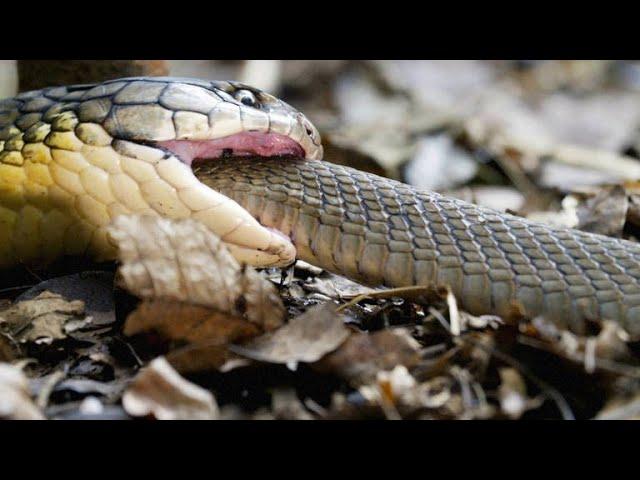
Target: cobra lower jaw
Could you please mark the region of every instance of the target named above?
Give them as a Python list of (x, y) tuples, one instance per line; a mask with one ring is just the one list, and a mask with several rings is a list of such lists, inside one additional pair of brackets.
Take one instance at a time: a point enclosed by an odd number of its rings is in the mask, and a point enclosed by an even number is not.
[[(211, 198), (209, 207), (194, 213), (192, 217), (205, 223), (214, 233), (218, 234), (238, 261), (257, 267), (281, 267), (291, 264), (295, 260), (296, 250), (290, 239), (282, 233), (262, 225), (236, 202), (200, 183), (199, 187)], [(263, 157), (284, 156), (307, 157), (306, 152), (298, 142), (284, 135), (274, 133), (243, 132), (214, 140), (172, 140), (157, 142), (158, 146), (173, 153), (182, 163), (190, 167), (202, 162), (214, 161), (219, 158), (229, 156), (259, 156)]]

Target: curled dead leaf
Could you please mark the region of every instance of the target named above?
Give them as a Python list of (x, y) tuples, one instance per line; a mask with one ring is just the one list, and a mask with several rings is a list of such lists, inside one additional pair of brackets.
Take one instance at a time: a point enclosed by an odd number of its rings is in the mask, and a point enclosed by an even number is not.
[(318, 360), (341, 345), (350, 335), (349, 329), (344, 325), (345, 316), (336, 312), (336, 306), (330, 302), (310, 308), (304, 313), (290, 320), (289, 323), (275, 331), (261, 336), (242, 346), (234, 345), (228, 347), (234, 352), (245, 357), (260, 361), (285, 364), (293, 368), (300, 362), (312, 363)]
[(142, 417), (151, 415), (159, 420), (213, 420), (219, 417), (218, 406), (212, 393), (186, 380), (175, 371), (163, 356), (154, 360), (145, 368), (141, 370), (125, 392), (122, 398), (122, 404), (127, 413), (135, 417)]
[(144, 299), (164, 299), (207, 307), (226, 313), (238, 316), (245, 314), (247, 319), (268, 330), (281, 325), (285, 315), (285, 309), (274, 285), (250, 266), (242, 267), (229, 252), (222, 241), (202, 224), (191, 219), (175, 220), (142, 215), (119, 216), (110, 227), (109, 232), (111, 237), (117, 244), (122, 265), (119, 270), (126, 289)]
[(66, 338), (69, 332), (91, 321), (90, 317), (86, 317), (84, 313), (84, 302), (78, 300), (68, 301), (58, 294), (45, 291), (33, 299), (21, 301), (0, 312), (0, 327), (6, 335), (20, 343), (33, 342), (40, 344), (50, 344), (55, 340), (60, 340)]
[(373, 383), (380, 371), (389, 371), (400, 365), (410, 368), (417, 365), (421, 359), (419, 343), (413, 339), (406, 329), (394, 329), (392, 330), (384, 330), (370, 334), (361, 332), (353, 333), (337, 350), (323, 358), (323, 359), (313, 366), (321, 371), (332, 372), (346, 379), (354, 386)]

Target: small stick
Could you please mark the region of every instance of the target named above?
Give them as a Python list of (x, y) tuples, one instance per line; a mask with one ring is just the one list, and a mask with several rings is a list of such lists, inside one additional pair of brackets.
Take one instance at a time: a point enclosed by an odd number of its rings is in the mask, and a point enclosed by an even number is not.
[(381, 299), (395, 297), (399, 297), (403, 298), (407, 297), (411, 297), (417, 294), (428, 294), (430, 290), (430, 287), (418, 286), (410, 286), (408, 287), (401, 287), (382, 291), (363, 294), (357, 296), (350, 301), (342, 305), (335, 310), (338, 313), (353, 306), (363, 300), (368, 299)]

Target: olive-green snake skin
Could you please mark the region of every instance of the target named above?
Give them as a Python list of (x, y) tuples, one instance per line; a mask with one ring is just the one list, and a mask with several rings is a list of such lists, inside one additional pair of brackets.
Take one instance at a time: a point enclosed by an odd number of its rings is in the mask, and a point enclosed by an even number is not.
[(418, 285), (449, 285), (467, 312), (478, 314), (493, 312), (509, 316), (515, 303), (521, 305), (529, 316), (544, 314), (558, 325), (579, 332), (586, 332), (585, 320), (616, 319), (632, 334), (640, 332), (640, 244), (569, 229), (555, 228), (426, 191), (421, 191), (402, 183), (327, 162), (266, 159), (223, 160), (196, 167), (196, 176), (208, 185), (238, 202), (265, 226), (273, 227), (292, 238), (300, 259), (366, 284), (394, 287)]
[[(640, 245), (632, 242), (532, 222), (417, 189), (404, 184), (323, 161), (319, 134), (304, 116), (286, 104), (258, 90), (236, 83), (164, 78), (134, 78), (108, 82), (98, 85), (45, 89), (0, 102), (0, 267), (51, 260), (65, 254), (83, 254), (112, 259), (115, 253), (105, 230), (114, 216), (124, 213), (146, 213), (174, 218), (196, 217), (224, 239), (238, 259), (257, 266), (286, 265), (295, 257), (367, 284), (394, 287), (417, 285), (449, 285), (465, 309), (476, 314), (508, 314), (516, 303), (531, 317), (541, 315), (575, 332), (585, 332), (588, 320), (614, 319), (635, 337), (640, 333)], [(284, 158), (280, 155), (307, 157), (303, 159)]]

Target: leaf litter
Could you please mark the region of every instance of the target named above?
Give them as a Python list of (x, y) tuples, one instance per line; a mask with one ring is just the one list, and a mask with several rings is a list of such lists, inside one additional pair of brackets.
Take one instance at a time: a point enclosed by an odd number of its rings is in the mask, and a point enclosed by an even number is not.
[[(543, 318), (521, 318), (515, 305), (513, 318), (469, 315), (450, 291), (426, 292), (422, 288), (390, 291), (363, 286), (301, 262), (283, 274), (280, 270), (257, 271), (238, 264), (218, 239), (197, 223), (131, 216), (112, 224), (112, 237), (120, 248), (120, 263), (114, 286), (113, 266), (102, 265), (59, 276), (53, 268), (3, 276), (0, 291), (0, 414), (5, 418), (401, 419), (639, 418), (640, 349), (614, 321), (595, 322), (579, 334), (563, 331)], [(363, 61), (309, 62), (282, 62), (282, 74), (272, 78), (274, 92), (281, 90), (319, 126), (327, 147), (326, 159), (534, 219), (635, 241), (640, 233), (640, 101), (633, 62), (563, 61), (477, 61), (441, 62)]]

